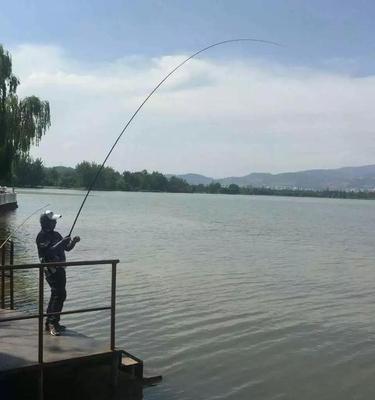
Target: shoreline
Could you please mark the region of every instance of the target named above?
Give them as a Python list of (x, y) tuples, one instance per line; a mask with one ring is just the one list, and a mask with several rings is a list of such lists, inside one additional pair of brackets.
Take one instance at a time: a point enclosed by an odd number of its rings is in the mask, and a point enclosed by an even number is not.
[[(99, 189), (95, 189), (92, 191), (103, 192), (148, 193), (160, 193), (183, 194), (205, 194), (209, 195), (214, 194), (250, 196), (265, 196), (288, 197), (326, 198), (331, 199), (356, 200), (375, 200), (375, 192), (365, 191), (324, 190), (318, 191), (313, 190), (293, 189), (282, 189), (260, 188), (239, 188), (245, 192), (235, 192), (235, 193), (228, 191), (217, 192), (195, 191), (168, 191), (146, 190), (121, 190)], [(35, 194), (40, 193), (39, 190), (47, 189), (48, 190), (64, 190), (81, 191), (85, 192), (88, 190), (84, 188), (70, 187), (46, 186), (40, 186), (38, 187), (18, 187), (18, 193), (22, 193), (22, 189), (26, 189), (29, 194), (31, 190), (38, 190)], [(79, 195), (78, 193), (73, 195)]]

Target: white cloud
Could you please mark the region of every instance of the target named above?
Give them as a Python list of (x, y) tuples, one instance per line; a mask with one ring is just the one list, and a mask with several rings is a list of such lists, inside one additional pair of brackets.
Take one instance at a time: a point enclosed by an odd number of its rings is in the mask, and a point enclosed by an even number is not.
[[(192, 60), (173, 76), (146, 105), (125, 135), (108, 162), (116, 168), (133, 170), (145, 168), (165, 172), (196, 172), (218, 177), (244, 174), (254, 171), (282, 171), (374, 163), (375, 145), (375, 114), (372, 110), (375, 99), (375, 76), (359, 77), (319, 70), (285, 67), (276, 63), (271, 65), (258, 60), (242, 60), (215, 61), (208, 59), (208, 53), (202, 58)], [(55, 47), (24, 45), (12, 50), (14, 70), (21, 80), (20, 95), (35, 94), (50, 101), (52, 113), (52, 127), (33, 154), (42, 157), (48, 165), (72, 165), (84, 159), (101, 162), (126, 121), (148, 93), (165, 74), (184, 59), (184, 55), (147, 59), (140, 57), (131, 57), (94, 65), (89, 65), (69, 58), (62, 49)]]

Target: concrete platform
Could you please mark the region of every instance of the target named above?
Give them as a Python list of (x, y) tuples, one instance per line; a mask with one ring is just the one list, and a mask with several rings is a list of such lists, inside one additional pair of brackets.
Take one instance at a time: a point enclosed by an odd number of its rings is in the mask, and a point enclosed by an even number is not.
[[(36, 365), (38, 361), (38, 319), (4, 322), (0, 322), (0, 372)], [(92, 355), (105, 353), (109, 352), (109, 343), (102, 342), (75, 331), (67, 329), (62, 336), (55, 337), (51, 336), (48, 332), (44, 332), (43, 336), (44, 348), (44, 362), (47, 363), (77, 358)], [(0, 310), (0, 319), (3, 318), (13, 317), (21, 314), (14, 311), (6, 310)]]

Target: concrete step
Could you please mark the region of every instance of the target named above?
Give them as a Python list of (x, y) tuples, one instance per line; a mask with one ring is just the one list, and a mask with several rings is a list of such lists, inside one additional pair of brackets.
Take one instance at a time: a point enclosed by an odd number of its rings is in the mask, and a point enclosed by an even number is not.
[(129, 353), (123, 351), (122, 353), (121, 362), (119, 368), (122, 372), (124, 372), (133, 378), (137, 378), (142, 379), (143, 377), (143, 361), (134, 356)]

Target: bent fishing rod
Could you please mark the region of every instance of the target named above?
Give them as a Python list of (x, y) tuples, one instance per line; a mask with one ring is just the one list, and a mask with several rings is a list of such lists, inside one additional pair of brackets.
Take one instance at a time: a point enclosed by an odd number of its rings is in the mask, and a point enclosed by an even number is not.
[(37, 213), (49, 206), (51, 204), (47, 204), (40, 208), (35, 211), (22, 221), (22, 223), (15, 228), (8, 236), (3, 242), (0, 246), (0, 249), (4, 246), (21, 227), (33, 216)]
[(278, 46), (282, 46), (279, 43), (271, 41), (259, 39), (243, 38), (235, 38), (237, 39), (232, 39), (218, 42), (201, 49), (190, 56), (183, 61), (179, 64), (166, 75), (152, 90), (146, 97), (133, 114), (125, 125), (121, 132), (110, 149), (104, 160), (91, 183), (83, 200), (76, 216), (73, 223), (68, 236), (71, 236), (84, 205), (98, 178), (100, 174), (103, 169), (106, 162), (119, 141), (126, 130), (138, 113), (152, 96), (166, 80), (186, 63), (193, 58), (202, 53), (214, 47), (230, 43), (239, 42), (243, 42), (247, 41)]

